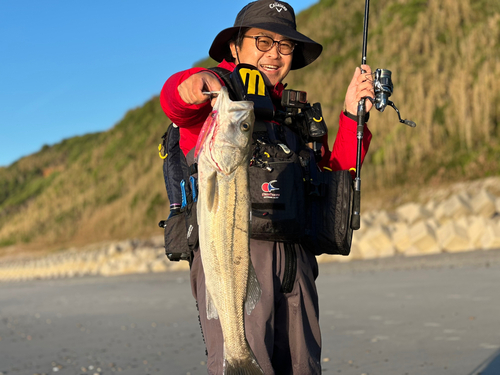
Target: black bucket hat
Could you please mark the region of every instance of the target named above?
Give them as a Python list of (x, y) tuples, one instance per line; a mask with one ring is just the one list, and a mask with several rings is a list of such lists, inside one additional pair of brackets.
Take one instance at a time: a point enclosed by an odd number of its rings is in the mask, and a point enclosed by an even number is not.
[(262, 29), (277, 33), (298, 43), (293, 53), (293, 57), (291, 69), (299, 69), (308, 65), (318, 58), (322, 51), (322, 45), (313, 41), (296, 30), (295, 14), (293, 9), (288, 3), (280, 1), (262, 0), (252, 2), (247, 5), (238, 13), (233, 27), (227, 28), (221, 31), (214, 40), (210, 49), (209, 54), (212, 58), (218, 62), (232, 57), (228, 42), (232, 39), (233, 35), (243, 27), (250, 27)]

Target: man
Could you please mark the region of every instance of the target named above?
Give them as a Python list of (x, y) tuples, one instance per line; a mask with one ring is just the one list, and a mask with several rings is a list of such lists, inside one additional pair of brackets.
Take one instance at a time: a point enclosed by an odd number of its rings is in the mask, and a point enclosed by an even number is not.
[[(251, 260), (262, 289), (262, 295), (254, 310), (245, 319), (245, 329), (247, 340), (265, 374), (321, 374), (321, 345), (318, 301), (315, 280), (318, 275), (318, 266), (314, 255), (303, 249), (300, 245), (252, 239), (250, 245)], [(322, 46), (297, 31), (293, 8), (287, 3), (279, 1), (259, 0), (246, 5), (237, 16), (234, 26), (221, 31), (215, 39), (210, 49), (210, 56), (220, 63), (219, 67), (232, 71), (238, 63), (245, 63), (254, 66), (261, 72), (276, 108), (280, 108), (280, 100), (284, 87), (282, 83), (290, 70), (303, 68), (318, 58), (322, 50)], [(166, 81), (160, 96), (161, 105), (169, 119), (180, 128), (180, 147), (186, 156), (195, 146), (202, 126), (216, 100), (206, 92), (219, 91), (224, 82), (221, 76), (208, 69), (192, 68), (175, 74)], [(355, 168), (357, 142), (355, 117), (359, 100), (366, 96), (374, 97), (373, 84), (368, 78), (371, 71), (370, 66), (364, 65), (365, 75), (357, 67), (345, 96), (345, 109), (340, 115), (338, 135), (331, 153), (325, 135), (320, 166), (336, 170)], [(206, 318), (204, 273), (199, 251), (195, 251), (191, 271), (192, 292), (199, 305), (201, 323), (208, 354), (208, 374), (223, 374), (223, 339), (219, 321)], [(362, 156), (366, 154), (372, 136), (365, 126)], [(283, 284), (285, 279), (291, 284), (290, 290), (284, 290)], [(371, 102), (366, 100), (366, 111), (370, 110)]]

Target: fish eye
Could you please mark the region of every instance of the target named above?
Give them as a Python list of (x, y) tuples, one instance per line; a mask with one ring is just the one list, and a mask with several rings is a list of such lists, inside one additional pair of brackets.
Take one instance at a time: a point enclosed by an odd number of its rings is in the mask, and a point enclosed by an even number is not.
[(250, 129), (250, 124), (246, 122), (243, 122), (240, 127), (242, 131), (246, 132), (247, 131)]

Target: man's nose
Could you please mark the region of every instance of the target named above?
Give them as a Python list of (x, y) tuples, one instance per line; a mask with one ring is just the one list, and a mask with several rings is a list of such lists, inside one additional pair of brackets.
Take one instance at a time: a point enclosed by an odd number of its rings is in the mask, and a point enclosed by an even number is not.
[(268, 52), (267, 50), (267, 54), (270, 56), (274, 57), (278, 57), (280, 56), (279, 49), (279, 45), (276, 41)]

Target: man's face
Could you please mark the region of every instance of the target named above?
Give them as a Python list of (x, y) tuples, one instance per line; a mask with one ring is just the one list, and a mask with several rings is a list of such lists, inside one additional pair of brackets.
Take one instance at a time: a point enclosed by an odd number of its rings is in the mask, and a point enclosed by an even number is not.
[[(241, 48), (237, 47), (234, 42), (230, 44), (231, 51), (236, 63), (246, 63), (255, 66), (262, 74), (267, 86), (274, 86), (283, 80), (290, 71), (292, 63), (293, 53), (289, 55), (282, 55), (278, 50), (278, 46), (276, 43), (268, 52), (263, 52), (257, 49), (255, 39), (251, 38), (244, 38)], [(245, 35), (250, 36), (267, 36), (276, 41), (280, 41), (286, 39), (282, 35), (262, 29), (252, 28), (247, 31)], [(238, 48), (238, 56), (236, 53), (236, 48)]]

